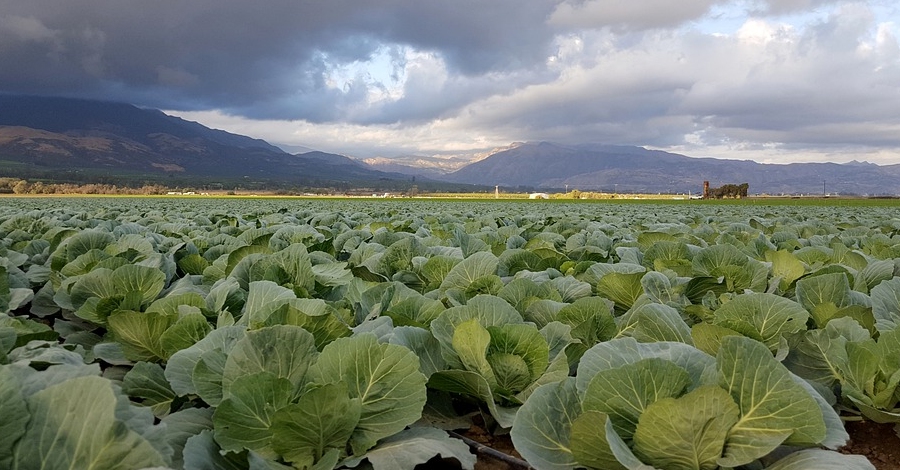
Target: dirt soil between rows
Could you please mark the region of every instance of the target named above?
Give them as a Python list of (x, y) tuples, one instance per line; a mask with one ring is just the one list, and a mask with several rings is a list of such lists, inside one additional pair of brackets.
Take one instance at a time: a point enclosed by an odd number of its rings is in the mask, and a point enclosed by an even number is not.
[(856, 454), (866, 456), (877, 470), (900, 470), (900, 438), (894, 428), (895, 424), (880, 424), (869, 421), (846, 422), (846, 428), (851, 439), (840, 451), (847, 454)]
[[(869, 421), (852, 421), (845, 424), (851, 440), (839, 451), (846, 454), (854, 454), (866, 456), (877, 470), (900, 470), (900, 438), (895, 430), (893, 424), (880, 424)], [(462, 433), (463, 436), (498, 451), (516, 458), (521, 459), (520, 455), (516, 452), (508, 435), (493, 436), (485, 430), (474, 424), (471, 428)], [(531, 467), (502, 461), (483, 454), (478, 454), (478, 459), (475, 466), (475, 470), (523, 470)], [(432, 461), (420, 467), (422, 469), (460, 469), (457, 461)]]

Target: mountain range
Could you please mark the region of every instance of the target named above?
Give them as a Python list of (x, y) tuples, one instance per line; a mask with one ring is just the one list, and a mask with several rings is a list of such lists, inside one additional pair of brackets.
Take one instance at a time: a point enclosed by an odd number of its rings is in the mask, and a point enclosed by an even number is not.
[(300, 147), (301, 153), (292, 154), (262, 140), (217, 130), (152, 109), (141, 108), (128, 104), (74, 99), (0, 94), (0, 176), (79, 182), (152, 182), (183, 185), (191, 183), (276, 187), (355, 188), (404, 190), (416, 185), (423, 190), (485, 190), (495, 187), (550, 191), (567, 189), (627, 193), (633, 192), (700, 193), (704, 180), (713, 185), (749, 183), (751, 193), (786, 194), (900, 194), (900, 166), (853, 162), (845, 164), (825, 163), (762, 164), (758, 162), (692, 157), (640, 147), (597, 144), (567, 145), (548, 142), (514, 143), (472, 163), (460, 158), (444, 158), (407, 155), (363, 161)]
[(711, 186), (748, 183), (751, 193), (783, 194), (900, 194), (900, 165), (881, 166), (865, 162), (835, 163), (762, 164), (754, 161), (688, 157), (683, 155), (631, 146), (618, 146), (597, 144), (569, 145), (540, 142), (522, 144), (495, 154), (443, 176), (448, 181), (490, 185), (552, 189), (565, 188), (593, 191), (636, 193), (700, 193), (704, 181), (709, 181)]
[(208, 128), (198, 123), (167, 115), (158, 110), (141, 108), (128, 104), (53, 97), (0, 95), (0, 170), (3, 176), (73, 182), (100, 182), (126, 184), (145, 182), (175, 183), (179, 185), (268, 186), (404, 189), (410, 186), (411, 177), (404, 174), (380, 171), (348, 157), (316, 151), (292, 154), (262, 140)]

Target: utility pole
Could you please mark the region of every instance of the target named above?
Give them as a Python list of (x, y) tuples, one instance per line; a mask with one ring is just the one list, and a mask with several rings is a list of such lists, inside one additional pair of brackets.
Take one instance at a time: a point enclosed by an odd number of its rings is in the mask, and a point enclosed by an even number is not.
[(495, 185), (495, 199), (499, 199), (499, 185)]
[(826, 180), (823, 180), (823, 197), (827, 197), (826, 186)]

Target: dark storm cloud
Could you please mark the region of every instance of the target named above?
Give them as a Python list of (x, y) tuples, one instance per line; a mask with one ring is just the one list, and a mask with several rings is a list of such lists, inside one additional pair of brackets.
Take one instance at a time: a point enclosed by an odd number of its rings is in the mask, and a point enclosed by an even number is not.
[(367, 59), (386, 44), (399, 44), (437, 53), (455, 75), (470, 76), (538, 67), (549, 53), (553, 31), (545, 23), (553, 7), (552, 2), (507, 0), (485, 2), (473, 0), (452, 2), (401, 0), (380, 2), (271, 0), (262, 2), (196, 0), (186, 1), (91, 0), (83, 1), (5, 0), (0, 17), (0, 90), (8, 92), (59, 94), (124, 100), (171, 109), (224, 109), (254, 118), (307, 119), (317, 121), (337, 119), (344, 109), (366, 98), (360, 86), (338, 91), (325, 85), (328, 68)]
[(390, 156), (389, 152), (470, 155), (514, 141), (549, 140), (565, 143), (602, 142), (691, 150), (713, 148), (752, 159), (773, 149), (809, 150), (802, 158), (834, 158), (836, 147), (875, 149), (880, 160), (895, 162), (900, 136), (896, 110), (900, 108), (900, 11), (893, 0), (636, 0), (270, 0), (256, 3), (243, 0), (0, 0), (0, 92), (52, 94), (120, 100), (165, 109), (212, 126), (283, 143), (370, 156)]

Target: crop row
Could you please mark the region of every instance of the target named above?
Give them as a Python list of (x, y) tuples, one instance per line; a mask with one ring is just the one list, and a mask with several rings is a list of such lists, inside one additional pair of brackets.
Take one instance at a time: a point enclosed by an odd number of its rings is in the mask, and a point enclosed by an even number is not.
[(466, 445), (446, 432), (468, 428), (475, 417), (494, 433), (510, 433), (517, 451), (535, 468), (662, 469), (764, 468), (774, 470), (874, 468), (864, 457), (835, 453), (848, 439), (842, 419), (852, 415), (879, 422), (900, 422), (900, 220), (890, 208), (768, 207), (684, 204), (678, 205), (554, 204), (499, 202), (112, 199), (10, 199), (0, 209), (0, 417), (0, 468), (327, 469), (370, 465), (376, 469), (412, 468), (441, 455), (472, 469), (476, 460)]

